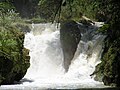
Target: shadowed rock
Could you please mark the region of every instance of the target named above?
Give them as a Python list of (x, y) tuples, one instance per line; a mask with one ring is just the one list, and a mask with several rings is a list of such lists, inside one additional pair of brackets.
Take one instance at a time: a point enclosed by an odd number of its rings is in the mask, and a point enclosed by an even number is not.
[(60, 31), (60, 39), (63, 51), (64, 59), (64, 66), (66, 73), (68, 71), (69, 67), (70, 63), (71, 65), (71, 60), (72, 60), (76, 51), (78, 43), (79, 43), (81, 36), (80, 29), (78, 28), (78, 24), (74, 21), (67, 21), (63, 23), (62, 23), (60, 27), (61, 28)]

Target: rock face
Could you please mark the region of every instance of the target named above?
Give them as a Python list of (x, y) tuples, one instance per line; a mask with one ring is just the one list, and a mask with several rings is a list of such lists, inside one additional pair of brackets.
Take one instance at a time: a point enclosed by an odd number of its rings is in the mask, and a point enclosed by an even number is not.
[(117, 39), (112, 41), (112, 39), (107, 37), (105, 40), (105, 45), (102, 58), (101, 59), (102, 62), (96, 66), (96, 69), (94, 73), (96, 74), (96, 75), (95, 79), (99, 81), (103, 81), (105, 85), (114, 86), (115, 86), (119, 87), (120, 85), (120, 50), (119, 46), (120, 48), (120, 42), (119, 44), (120, 38)]
[(78, 43), (79, 43), (81, 36), (80, 29), (78, 28), (78, 24), (74, 21), (67, 21), (63, 23), (62, 23), (60, 27), (60, 39), (63, 51), (64, 59), (64, 66), (66, 73), (68, 71), (69, 67), (70, 63), (71, 65), (71, 60), (72, 60), (76, 51)]
[(28, 50), (23, 47), (24, 37), (24, 33), (21, 31), (16, 28), (18, 27), (12, 27), (12, 26), (7, 28), (9, 30), (5, 30), (7, 29), (5, 28), (0, 28), (0, 84), (12, 84), (16, 81), (18, 81), (23, 78), (24, 74), (25, 75), (28, 68), (30, 64), (29, 65), (29, 60), (30, 58), (28, 54), (29, 54), (29, 50)]

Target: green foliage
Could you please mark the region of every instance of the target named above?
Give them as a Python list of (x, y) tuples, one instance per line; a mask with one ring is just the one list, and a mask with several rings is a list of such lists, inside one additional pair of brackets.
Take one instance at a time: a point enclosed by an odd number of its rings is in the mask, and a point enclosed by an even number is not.
[(60, 20), (58, 21), (63, 20), (61, 21), (68, 19), (72, 19), (76, 21), (80, 21), (78, 20), (80, 19), (82, 15), (84, 15), (94, 20), (96, 20), (96, 13), (98, 12), (99, 2), (92, 0), (87, 1), (89, 0), (56, 0), (58, 1), (54, 0), (50, 0), (52, 1), (46, 0), (40, 0), (39, 5), (38, 3), (39, 7), (38, 9), (40, 17), (47, 19), (49, 19), (53, 21), (54, 20)]
[(116, 44), (112, 43), (111, 46), (109, 42), (109, 46), (107, 47), (109, 47), (106, 52), (102, 53), (104, 54), (102, 58), (102, 63), (101, 63), (96, 67), (96, 71), (98, 68), (98, 71), (96, 75), (97, 75), (97, 79), (98, 78), (102, 76), (102, 79), (105, 85), (112, 85), (114, 82), (114, 85), (119, 86), (120, 80), (120, 76), (119, 71), (120, 73), (120, 66), (119, 68), (120, 64), (119, 62), (120, 62), (119, 56), (120, 48), (116, 47)]
[[(71, 6), (73, 9), (74, 13), (73, 14), (75, 13), (76, 16), (78, 14), (78, 16), (76, 17), (80, 18), (80, 14), (79, 13), (81, 13), (86, 16), (94, 20), (95, 18), (95, 14), (97, 11), (97, 7), (96, 9), (97, 3), (90, 0), (89, 1), (87, 0), (74, 0), (72, 5)], [(75, 17), (75, 16), (74, 15), (74, 17)]]
[[(24, 39), (24, 33), (20, 31), (20, 29), (14, 24), (17, 23), (22, 23), (23, 21), (19, 16), (19, 14), (14, 11), (14, 7), (12, 7), (9, 3), (3, 2), (1, 2), (0, 5), (0, 10), (1, 8), (0, 13), (0, 84), (9, 84), (15, 82), (13, 81), (18, 81), (23, 77), (26, 72), (27, 68), (29, 67), (29, 63), (28, 62), (29, 58), (28, 58), (29, 56), (26, 57), (27, 54), (28, 56), (28, 53), (24, 55), (23, 54), (28, 51), (25, 50), (24, 50), (23, 45)], [(16, 77), (16, 75), (19, 75), (19, 77)], [(23, 74), (18, 74), (21, 73)], [(24, 51), (23, 53), (23, 49)]]
[(110, 25), (109, 24), (105, 24), (97, 30), (99, 34), (100, 33), (105, 34), (106, 35), (108, 30), (109, 30)]
[[(15, 81), (19, 81), (24, 75), (29, 66), (29, 62), (28, 64), (30, 58), (28, 57), (30, 56), (27, 56), (29, 52), (29, 51), (23, 48), (24, 37), (24, 33), (22, 32), (18, 29), (17, 30), (17, 26), (11, 26), (13, 25), (5, 27), (0, 27), (0, 77), (1, 75), (0, 82), (1, 80), (0, 84), (6, 84), (13, 83)], [(19, 77), (16, 77), (16, 75), (19, 75)], [(19, 74), (20, 73), (22, 74)]]
[(118, 0), (114, 1), (115, 0), (105, 0), (107, 1), (97, 0), (99, 1), (94, 1), (98, 4), (96, 8), (98, 9), (98, 12), (96, 12), (97, 19), (100, 20), (104, 21), (106, 24), (98, 30), (100, 32), (107, 35), (107, 36), (104, 42), (105, 44), (103, 54), (101, 59), (102, 61), (96, 68), (96, 78), (102, 77), (102, 81), (103, 81), (105, 85), (112, 85), (114, 84), (116, 86), (120, 86), (120, 73), (119, 75), (120, 69), (120, 58), (119, 60), (120, 52), (119, 54), (120, 50), (120, 29), (119, 31), (120, 25), (120, 4)]
[(58, 17), (59, 15), (59, 11), (61, 11), (61, 6), (62, 2), (61, 4), (62, 0), (43, 0), (41, 1), (40, 1), (38, 5), (39, 5), (39, 8), (38, 9), (40, 17), (45, 19), (49, 21), (53, 21), (58, 13)]
[(22, 22), (20, 23), (25, 22), (20, 18), (18, 13), (15, 13), (12, 9), (12, 11), (6, 13), (2, 13), (2, 15), (0, 15), (0, 26), (6, 27), (9, 26), (14, 23), (19, 22), (19, 23)]
[(15, 7), (11, 4), (8, 2), (0, 2), (0, 11), (3, 13), (10, 12), (8, 11), (15, 10)]
[(15, 18), (19, 15), (13, 11), (15, 10), (14, 5), (13, 7), (10, 3), (6, 2), (0, 2), (0, 26), (6, 27), (5, 26), (9, 25), (17, 19)]

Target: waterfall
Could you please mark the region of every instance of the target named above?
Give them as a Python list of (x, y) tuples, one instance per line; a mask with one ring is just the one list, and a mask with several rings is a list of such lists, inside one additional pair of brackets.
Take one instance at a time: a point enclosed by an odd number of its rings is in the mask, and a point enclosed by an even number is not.
[(37, 25), (34, 27), (39, 27), (39, 30), (38, 28), (34, 30), (30, 33), (27, 33), (25, 37), (25, 42), (24, 46), (30, 50), (30, 55), (31, 59), (30, 60), (30, 64), (31, 64), (25, 77), (26, 78), (32, 79), (35, 80), (42, 77), (43, 78), (51, 77), (55, 77), (55, 76), (64, 74), (64, 70), (62, 68), (63, 58), (62, 51), (60, 43), (60, 41), (59, 36), (60, 38), (59, 32), (55, 26), (53, 24), (53, 26), (49, 24), (39, 24), (41, 25)]
[(63, 66), (63, 54), (60, 41), (60, 35), (59, 28), (56, 27), (56, 25), (48, 23), (46, 24), (32, 24), (32, 27), (34, 27), (31, 31), (31, 32), (26, 34), (25, 37), (24, 44), (25, 48), (29, 49), (30, 51), (30, 66), (27, 72), (22, 81), (22, 84), (15, 86), (17, 87), (24, 86), (24, 90), (25, 88), (29, 89), (29, 88), (47, 89), (51, 88), (52, 89), (64, 89), (87, 88), (96, 87), (94, 88), (104, 87), (103, 83), (101, 82), (95, 81), (93, 77), (89, 76), (94, 72), (96, 64), (100, 63), (100, 57), (102, 52), (103, 42), (105, 36), (101, 35), (96, 33), (96, 28), (101, 26), (101, 23), (97, 22), (93, 25), (94, 26), (88, 28), (88, 30), (82, 31), (81, 32), (82, 37), (78, 45), (78, 47), (70, 66), (68, 71), (66, 74)]

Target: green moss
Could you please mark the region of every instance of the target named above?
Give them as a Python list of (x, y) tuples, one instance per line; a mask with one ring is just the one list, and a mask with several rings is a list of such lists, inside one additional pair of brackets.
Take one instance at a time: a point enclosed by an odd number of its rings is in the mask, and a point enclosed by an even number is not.
[(120, 84), (120, 57), (119, 59), (120, 54), (119, 51), (120, 53), (119, 43), (114, 43), (116, 42), (120, 42), (116, 40), (114, 41), (113, 41), (109, 39), (106, 40), (109, 40), (105, 42), (109, 44), (104, 45), (106, 46), (103, 53), (102, 62), (98, 65), (97, 65), (95, 73), (96, 73), (96, 79), (100, 81), (99, 78), (102, 77), (102, 81), (103, 81), (105, 85), (110, 85), (119, 86)]
[(27, 57), (29, 57), (29, 50), (25, 49), (23, 45), (24, 39), (24, 34), (20, 28), (18, 30), (18, 26), (14, 25), (13, 26), (9, 26), (0, 28), (0, 38), (1, 36), (0, 41), (0, 84), (10, 84), (15, 82), (13, 81), (19, 81), (25, 74), (30, 64), (29, 63), (29, 59), (31, 59)]

